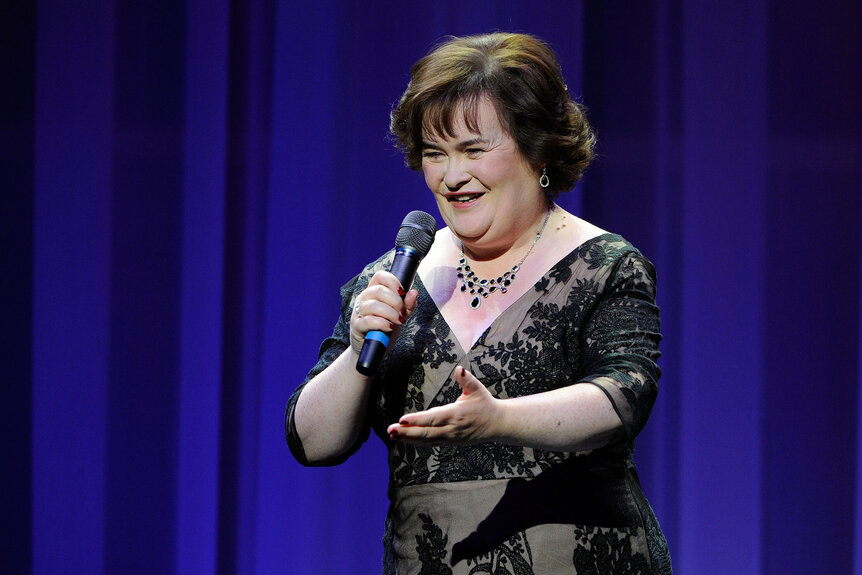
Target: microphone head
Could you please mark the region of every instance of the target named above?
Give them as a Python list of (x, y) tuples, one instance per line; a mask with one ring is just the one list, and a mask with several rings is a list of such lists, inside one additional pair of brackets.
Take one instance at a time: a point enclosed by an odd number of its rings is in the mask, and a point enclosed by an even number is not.
[(406, 215), (399, 229), (396, 240), (396, 248), (403, 247), (409, 247), (414, 251), (422, 258), (428, 253), (434, 240), (437, 225), (434, 217), (423, 211), (415, 210)]

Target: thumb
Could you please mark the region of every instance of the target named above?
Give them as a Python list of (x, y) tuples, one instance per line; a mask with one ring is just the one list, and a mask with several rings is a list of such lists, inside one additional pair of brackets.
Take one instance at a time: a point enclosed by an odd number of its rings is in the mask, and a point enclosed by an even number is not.
[(455, 369), (455, 378), (462, 390), (463, 394), (470, 394), (475, 393), (483, 387), (480, 381), (462, 366), (457, 366)]
[(410, 289), (406, 294), (404, 298), (405, 308), (407, 313), (406, 317), (409, 318), (413, 313), (418, 303), (418, 290), (414, 289)]

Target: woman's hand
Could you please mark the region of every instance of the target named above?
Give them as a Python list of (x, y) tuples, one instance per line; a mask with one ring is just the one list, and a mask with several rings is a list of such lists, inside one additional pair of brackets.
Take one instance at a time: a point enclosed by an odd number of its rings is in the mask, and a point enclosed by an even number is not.
[(351, 347), (357, 355), (361, 351), (367, 332), (376, 330), (386, 333), (393, 339), (397, 338), (400, 328), (412, 314), (416, 306), (418, 295), (417, 290), (411, 290), (405, 294), (399, 280), (391, 273), (382, 270), (375, 273), (369, 282), (369, 286), (355, 298), (350, 325)]
[(463, 391), (454, 403), (402, 416), (398, 422), (389, 426), (388, 432), (391, 439), (411, 443), (427, 445), (458, 444), (469, 444), (496, 440), (495, 424), (499, 421), (502, 400), (493, 397), (481, 382), (463, 367), (458, 365), (455, 370), (455, 379)]

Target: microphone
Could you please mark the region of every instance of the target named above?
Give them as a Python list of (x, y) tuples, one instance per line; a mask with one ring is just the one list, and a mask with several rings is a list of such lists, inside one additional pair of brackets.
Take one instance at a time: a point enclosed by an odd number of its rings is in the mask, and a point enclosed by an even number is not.
[[(434, 240), (436, 229), (436, 221), (433, 216), (425, 212), (416, 210), (409, 213), (405, 216), (397, 234), (395, 254), (389, 271), (398, 279), (405, 291), (409, 290), (421, 259), (427, 255)], [(374, 330), (367, 333), (356, 366), (357, 371), (364, 375), (374, 375), (379, 367), (390, 341), (389, 335), (381, 331)]]

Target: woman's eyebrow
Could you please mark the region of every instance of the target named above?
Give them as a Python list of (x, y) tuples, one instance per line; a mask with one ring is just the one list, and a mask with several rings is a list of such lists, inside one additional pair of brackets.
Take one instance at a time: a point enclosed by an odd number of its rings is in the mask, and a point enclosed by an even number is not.
[(489, 141), (485, 138), (481, 137), (476, 137), (459, 143), (459, 147), (466, 148), (478, 144), (486, 143)]
[[(457, 144), (458, 149), (462, 149), (478, 144), (487, 144), (490, 140), (486, 138), (482, 137), (477, 137), (462, 141)], [(435, 149), (442, 149), (442, 146), (433, 142), (422, 140), (422, 148), (424, 149), (428, 148)]]

